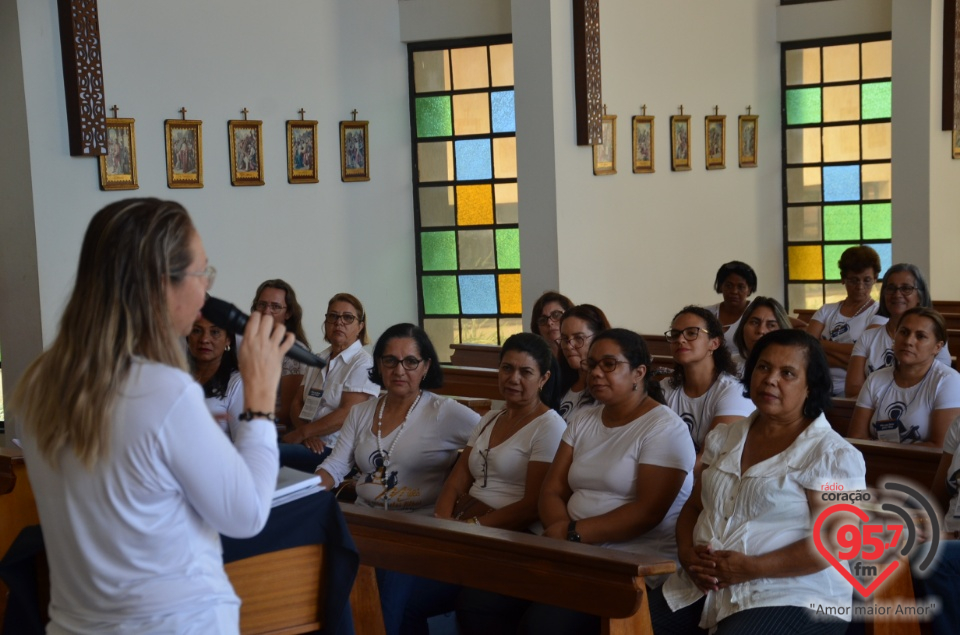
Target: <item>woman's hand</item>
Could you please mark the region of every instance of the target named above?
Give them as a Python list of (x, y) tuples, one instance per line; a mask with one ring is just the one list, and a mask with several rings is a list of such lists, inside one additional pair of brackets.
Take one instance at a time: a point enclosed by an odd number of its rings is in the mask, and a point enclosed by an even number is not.
[(713, 549), (707, 544), (694, 545), (690, 550), (678, 550), (678, 559), (690, 578), (703, 593), (719, 590), (719, 583)]
[(325, 450), (326, 446), (324, 442), (318, 437), (309, 437), (302, 441), (303, 445), (312, 451), (317, 454), (321, 454)]
[(715, 563), (715, 575), (719, 588), (724, 588), (735, 584), (739, 584), (759, 577), (753, 568), (754, 558), (740, 552), (722, 550), (713, 552), (712, 557)]
[(563, 540), (567, 540), (567, 536), (569, 521), (567, 520), (556, 522), (546, 527), (543, 535), (547, 537)]

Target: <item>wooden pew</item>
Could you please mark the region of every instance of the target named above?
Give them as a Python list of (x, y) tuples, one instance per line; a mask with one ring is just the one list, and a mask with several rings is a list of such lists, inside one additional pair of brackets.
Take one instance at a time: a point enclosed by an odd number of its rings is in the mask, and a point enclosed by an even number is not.
[(502, 400), (498, 385), (498, 374), (495, 369), (472, 367), (449, 366), (443, 365), (444, 387), (434, 390), (438, 394), (494, 400)]
[(828, 421), (834, 430), (843, 437), (847, 437), (850, 421), (852, 417), (856, 402), (856, 399), (848, 398), (832, 398), (832, 407), (825, 412)]
[(903, 444), (895, 444), (872, 440), (846, 439), (863, 454), (866, 465), (866, 478), (868, 487), (875, 487), (884, 476), (905, 477), (928, 489), (933, 483), (942, 453), (941, 448)]
[(933, 308), (942, 313), (960, 314), (960, 301), (938, 300), (932, 300)]
[[(34, 497), (26, 471), (22, 451), (15, 447), (0, 448), (0, 556), (5, 554), (16, 537), (24, 527), (39, 523)], [(0, 581), (0, 625), (2, 625), (5, 614), (7, 591), (7, 586)]]
[[(516, 532), (344, 504), (341, 508), (360, 554), (362, 567), (379, 567), (500, 593), (537, 602), (559, 604), (568, 608), (602, 616), (603, 633), (616, 634), (652, 633), (644, 577), (674, 572), (675, 563), (648, 561), (635, 554), (587, 545), (575, 544)], [(354, 613), (379, 612), (379, 605), (362, 608), (354, 605)], [(372, 577), (358, 575), (358, 586)], [(357, 600), (360, 589), (356, 589), (352, 600)]]
[(500, 346), (492, 345), (470, 344), (451, 344), (450, 347), (453, 351), (451, 358), (451, 364), (458, 366), (489, 368), (495, 369), (499, 367)]

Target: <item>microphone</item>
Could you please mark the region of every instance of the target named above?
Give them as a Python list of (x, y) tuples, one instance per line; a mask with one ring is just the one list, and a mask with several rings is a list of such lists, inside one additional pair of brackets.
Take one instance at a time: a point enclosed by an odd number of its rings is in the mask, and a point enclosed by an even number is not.
[[(238, 334), (242, 334), (250, 317), (234, 305), (226, 301), (207, 295), (205, 303), (201, 310), (202, 315), (215, 325)], [(304, 347), (299, 342), (295, 342), (293, 347), (287, 352), (286, 356), (299, 362), (322, 369), (326, 364), (324, 360)]]

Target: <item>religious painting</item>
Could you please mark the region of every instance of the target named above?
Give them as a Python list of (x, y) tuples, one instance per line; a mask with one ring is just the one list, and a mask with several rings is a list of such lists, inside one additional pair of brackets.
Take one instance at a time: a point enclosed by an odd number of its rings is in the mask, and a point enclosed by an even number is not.
[(601, 142), (593, 146), (593, 171), (594, 175), (611, 175), (617, 173), (616, 166), (616, 115), (603, 115), (601, 123)]
[(738, 143), (739, 151), (739, 167), (757, 167), (758, 147), (758, 116), (754, 115), (750, 115), (744, 116), (742, 115), (738, 117), (739, 123), (739, 139)]
[(691, 169), (690, 144), (690, 118), (689, 114), (670, 117), (671, 127), (671, 169), (674, 171), (683, 171)]
[(633, 116), (633, 173), (654, 173), (654, 116)]
[(960, 159), (960, 128), (955, 127), (952, 132), (952, 159)]
[(106, 126), (107, 154), (99, 156), (100, 176), (100, 189), (105, 190), (123, 190), (138, 189), (134, 119), (106, 118)]
[(706, 170), (725, 169), (725, 150), (726, 142), (725, 133), (726, 127), (725, 123), (726, 115), (705, 116), (705, 150)]
[(318, 121), (289, 120), (286, 122), (287, 135), (288, 182), (292, 184), (313, 183), (318, 183), (318, 175), (316, 145)]
[(168, 188), (198, 188), (203, 187), (202, 141), (202, 121), (196, 120), (165, 120), (165, 127), (167, 172)]
[(228, 125), (228, 130), (230, 153), (231, 184), (235, 186), (251, 186), (264, 185), (263, 166), (262, 121), (244, 120), (229, 120)]
[(369, 152), (368, 121), (340, 121), (341, 168), (341, 180), (345, 182), (362, 181), (369, 181)]

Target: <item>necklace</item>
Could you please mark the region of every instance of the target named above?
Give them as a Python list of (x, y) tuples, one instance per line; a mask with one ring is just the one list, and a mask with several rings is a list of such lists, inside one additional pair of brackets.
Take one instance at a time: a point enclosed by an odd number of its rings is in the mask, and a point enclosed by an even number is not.
[(851, 317), (851, 319), (856, 317), (866, 308), (873, 303), (873, 298), (868, 298), (857, 310)]
[(398, 429), (395, 437), (388, 450), (384, 451), (382, 444), (381, 432), (382, 428), (382, 419), (385, 408), (387, 397), (385, 396), (379, 409), (377, 424), (377, 447), (382, 457), (382, 466), (387, 467), (391, 466), (390, 457), (400, 437), (411, 412), (415, 409), (422, 395), (422, 391), (419, 391), (416, 398), (408, 410), (401, 424)]

